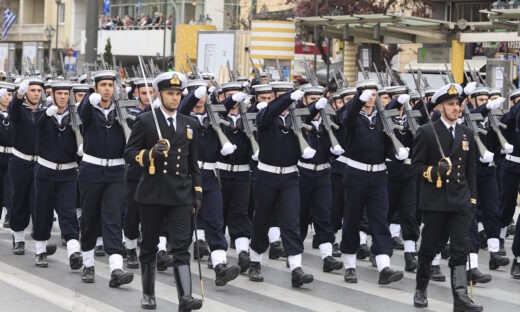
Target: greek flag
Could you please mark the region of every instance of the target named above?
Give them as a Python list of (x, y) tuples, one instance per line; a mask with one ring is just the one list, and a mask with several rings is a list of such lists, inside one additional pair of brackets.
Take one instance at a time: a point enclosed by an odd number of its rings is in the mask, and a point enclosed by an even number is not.
[(103, 8), (104, 16), (105, 16), (109, 15), (110, 9), (110, 0), (104, 0), (104, 10)]
[(3, 27), (2, 36), (2, 40), (6, 40), (7, 36), (7, 33), (14, 23), (15, 23), (16, 19), (16, 15), (14, 14), (6, 7), (4, 11)]

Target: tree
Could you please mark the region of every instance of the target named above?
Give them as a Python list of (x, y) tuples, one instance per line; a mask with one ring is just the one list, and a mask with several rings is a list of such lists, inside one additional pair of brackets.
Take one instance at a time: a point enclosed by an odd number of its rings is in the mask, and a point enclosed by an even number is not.
[(105, 62), (105, 63), (110, 64), (112, 63), (113, 56), (111, 50), (111, 43), (110, 39), (107, 39), (107, 42), (105, 46), (105, 50), (103, 54), (103, 58)]

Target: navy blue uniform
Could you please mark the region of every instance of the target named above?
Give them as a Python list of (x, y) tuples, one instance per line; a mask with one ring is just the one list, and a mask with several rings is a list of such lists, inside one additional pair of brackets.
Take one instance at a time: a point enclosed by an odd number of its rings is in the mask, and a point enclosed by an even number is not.
[[(1, 123), (0, 128), (0, 205), (6, 208), (6, 215), (4, 220), (8, 220), (11, 207), (11, 184), (9, 176), (8, 165), (10, 157), (11, 159), (12, 139), (12, 125), (9, 119), (7, 112), (0, 112), (0, 119)], [(0, 208), (0, 217), (2, 212), (1, 207)]]
[[(331, 220), (333, 231), (336, 232), (341, 229), (342, 225), (343, 216), (345, 201), (343, 183), (343, 174), (345, 166), (345, 153), (339, 157), (334, 156), (330, 159), (331, 169), (331, 183), (332, 197)], [(345, 150), (345, 140), (346, 134), (345, 127), (339, 122), (339, 118), (347, 108), (347, 104), (337, 111), (333, 121), (341, 128), (333, 131), (337, 139), (343, 149)]]

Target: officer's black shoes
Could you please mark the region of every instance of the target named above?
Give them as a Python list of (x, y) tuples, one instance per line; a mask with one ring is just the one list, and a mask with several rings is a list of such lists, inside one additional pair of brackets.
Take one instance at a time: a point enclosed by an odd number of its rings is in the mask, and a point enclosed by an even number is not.
[(156, 256), (157, 258), (157, 271), (166, 271), (168, 267), (169, 259), (169, 257), (164, 250), (162, 250), (158, 252)]
[(279, 241), (275, 241), (277, 242), (270, 243), (269, 254), (269, 259), (277, 259), (283, 256), (284, 254), (284, 250), (281, 242)]
[(251, 261), (250, 268), (249, 266), (248, 276), (251, 281), (256, 282), (263, 282), (264, 279), (262, 274), (261, 271), (261, 266), (260, 262), (257, 262)]
[(179, 302), (179, 306), (178, 311), (183, 312), (188, 312), (192, 310), (199, 310), (202, 306), (202, 301), (198, 299), (193, 298), (192, 295), (191, 278), (190, 267), (187, 265), (182, 265), (178, 267), (174, 267), (174, 273)]
[(330, 272), (334, 270), (339, 270), (343, 268), (343, 263), (339, 261), (338, 261), (331, 256), (327, 256), (324, 260), (323, 258), (323, 272)]
[(314, 233), (312, 241), (312, 248), (315, 249), (319, 249), (319, 244), (317, 240), (316, 241), (316, 236)]
[(106, 256), (105, 255), (104, 247), (103, 245), (99, 245), (95, 247), (94, 251), (94, 255), (98, 257)]
[(48, 267), (47, 256), (46, 252), (43, 252), (43, 253), (36, 255), (35, 265), (38, 267), (46, 268)]
[(515, 258), (512, 265), (510, 275), (515, 279), (520, 279), (520, 262), (519, 264), (516, 258)]
[(430, 279), (433, 281), (441, 282), (445, 282), (446, 281), (446, 277), (442, 272), (440, 266), (441, 265), (431, 265), (431, 274)]
[(414, 295), (414, 307), (416, 307), (423, 308), (428, 307), (428, 302), (426, 290), (420, 290), (416, 289)]
[(472, 268), (471, 270), (467, 271), (467, 284), (468, 286), (471, 279), (473, 281), (473, 285), (475, 285), (478, 283), (482, 283), (482, 284), (490, 282), (492, 278), (490, 274), (485, 274), (479, 271), (478, 268)]
[(237, 278), (240, 273), (241, 269), (238, 265), (233, 265), (229, 266), (225, 263), (222, 263), (217, 265), (214, 269), (215, 273), (216, 273), (215, 284), (217, 286), (224, 286), (229, 282)]
[(201, 260), (204, 256), (208, 256), (210, 253), (205, 243), (205, 241), (201, 240), (197, 240), (193, 245), (193, 256), (194, 260), (196, 260), (200, 258)]
[(239, 255), (238, 256), (238, 263), (237, 263), (240, 268), (240, 273), (242, 273), (246, 272), (249, 268), (251, 261), (249, 255), (246, 251), (241, 251)]
[(53, 255), (56, 251), (57, 249), (57, 245), (52, 243), (47, 243), (46, 246), (46, 252), (48, 256), (49, 256)]
[(441, 253), (441, 258), (444, 259), (448, 259), (450, 257), (449, 250), (449, 244), (446, 244), (442, 250)]
[(10, 228), (9, 220), (6, 216), (4, 219), (3, 226), (3, 228)]
[(340, 258), (342, 253), (340, 249), (340, 247), (338, 243), (336, 243), (332, 244), (333, 247), (332, 256), (336, 258)]
[(479, 305), (474, 304), (472, 300), (468, 297), (467, 286), (467, 282), (466, 265), (459, 265), (461, 266), (456, 266), (451, 269), (451, 286), (454, 300), (454, 304), (453, 308), (454, 312), (478, 312), (483, 311), (483, 307)]
[(79, 270), (83, 265), (83, 258), (80, 252), (73, 252), (69, 258), (69, 264), (71, 269), (74, 270)]
[(431, 263), (425, 261), (420, 259), (417, 263), (416, 285), (416, 289), (414, 295), (414, 307), (428, 307), (427, 292), (427, 288), (429, 283), (431, 272)]
[(381, 285), (387, 285), (391, 283), (396, 282), (402, 279), (404, 275), (402, 271), (396, 271), (390, 268), (391, 267), (386, 267), (379, 273), (379, 277), (378, 284)]
[(405, 271), (410, 272), (414, 272), (417, 268), (417, 263), (416, 259), (413, 254), (414, 253), (409, 252), (405, 252), (404, 254), (405, 264)]
[(211, 255), (208, 256), (207, 265), (208, 269), (213, 270), (214, 268), (212, 262)]
[(501, 266), (505, 266), (509, 265), (510, 261), (509, 258), (501, 256), (497, 253), (496, 252), (492, 252), (490, 253), (489, 268), (491, 270), (495, 270), (499, 268)]
[(127, 249), (127, 267), (130, 269), (135, 269), (139, 268), (139, 263), (136, 250), (135, 248), (133, 249)]
[(91, 267), (85, 267), (83, 268), (83, 272), (81, 278), (82, 282), (87, 283), (94, 283), (95, 275), (95, 270), (93, 266)]
[(303, 268), (299, 267), (292, 270), (292, 277), (291, 281), (292, 283), (292, 287), (299, 287), (305, 284), (311, 283), (314, 280), (313, 275), (305, 273), (302, 269)]
[(345, 270), (344, 278), (345, 282), (350, 283), (357, 283), (358, 281), (355, 269), (353, 268), (349, 268)]
[(487, 241), (487, 236), (484, 230), (483, 230), (478, 233), (479, 234), (480, 244), (480, 249), (486, 249), (488, 248)]
[(143, 296), (141, 300), (141, 307), (144, 309), (156, 309), (155, 290), (155, 284), (156, 266), (156, 262), (151, 263), (143, 263), (141, 266), (141, 274), (142, 284)]
[(393, 247), (393, 249), (400, 250), (404, 250), (404, 243), (402, 239), (400, 237), (396, 236), (394, 237), (392, 237)]
[(111, 274), (111, 278), (109, 282), (109, 287), (118, 287), (122, 285), (131, 283), (133, 281), (134, 275), (132, 272), (126, 272), (120, 269), (114, 269)]
[(359, 260), (363, 260), (370, 256), (371, 253), (369, 247), (368, 248), (367, 244), (360, 244), (356, 254), (356, 258)]
[(504, 246), (505, 244), (505, 240), (502, 238), (500, 238), (499, 241), (499, 249), (498, 254), (501, 256), (506, 256), (506, 251)]
[(25, 251), (25, 242), (21, 241), (22, 242), (14, 242), (13, 245), (13, 253), (16, 255), (24, 255)]

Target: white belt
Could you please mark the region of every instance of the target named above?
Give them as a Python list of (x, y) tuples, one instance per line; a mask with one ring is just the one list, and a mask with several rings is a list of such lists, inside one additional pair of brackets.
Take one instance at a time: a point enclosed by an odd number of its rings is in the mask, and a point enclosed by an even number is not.
[(287, 174), (295, 172), (297, 172), (297, 166), (284, 167), (280, 167), (268, 165), (261, 162), (258, 162), (258, 164), (257, 168), (260, 170), (272, 173), (279, 174)]
[(209, 170), (215, 170), (217, 166), (216, 167), (216, 163), (210, 163), (199, 161), (198, 160), (198, 164), (200, 169)]
[(317, 164), (303, 163), (305, 162), (298, 161), (298, 166), (303, 168), (315, 171), (319, 171), (327, 169), (330, 169), (331, 167), (329, 163)]
[(13, 148), (12, 147), (0, 146), (0, 153), (4, 153), (8, 154), (12, 153)]
[(124, 165), (125, 163), (123, 158), (109, 159), (103, 159), (92, 156), (85, 153), (82, 158), (82, 161), (95, 165), (108, 167), (119, 166)]
[[(411, 165), (411, 159), (407, 158), (403, 161), (403, 164), (407, 165)], [(387, 163), (388, 162), (392, 161), (392, 159), (386, 158)]]
[(249, 171), (250, 167), (249, 168), (249, 164), (236, 165), (228, 164), (220, 162), (218, 162), (217, 161), (216, 166), (218, 169), (232, 172), (244, 172)]
[(47, 168), (54, 170), (68, 170), (70, 169), (77, 168), (77, 163), (73, 162), (62, 164), (55, 163), (44, 159), (38, 156), (37, 163)]
[(365, 171), (372, 172), (377, 172), (381, 171), (386, 170), (386, 166), (384, 163), (378, 164), (367, 164), (363, 163), (347, 158), (347, 165), (354, 168)]
[(520, 157), (515, 156), (508, 154), (506, 154), (505, 159), (516, 163), (520, 163)]
[(29, 161), (36, 161), (38, 158), (38, 156), (32, 155), (28, 155), (23, 153), (19, 151), (13, 147), (12, 150), (12, 154), (24, 160)]
[(348, 158), (342, 155), (341, 155), (337, 158), (336, 159), (336, 160), (342, 163), (347, 164), (348, 160)]

